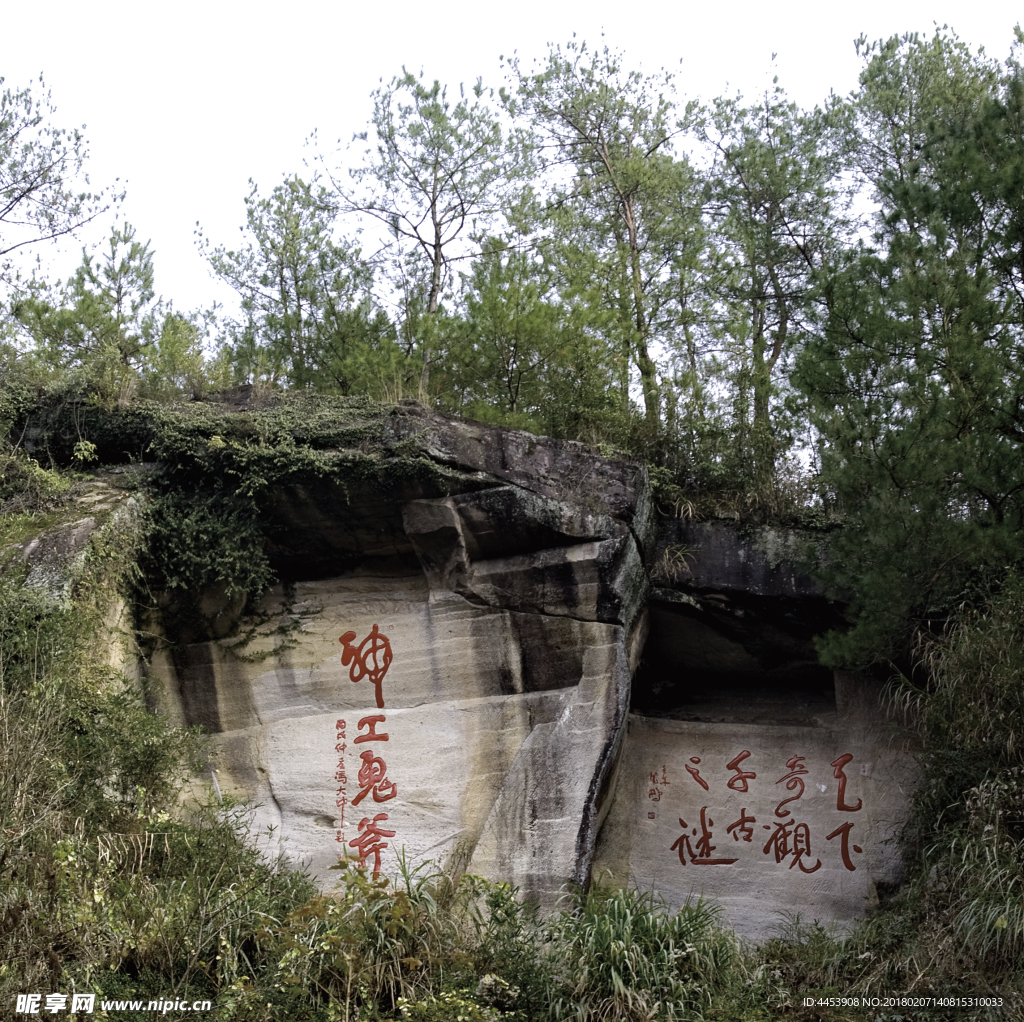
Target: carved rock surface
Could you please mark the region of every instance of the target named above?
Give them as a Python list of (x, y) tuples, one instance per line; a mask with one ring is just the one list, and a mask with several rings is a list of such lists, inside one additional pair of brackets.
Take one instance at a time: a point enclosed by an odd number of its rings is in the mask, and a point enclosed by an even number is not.
[[(578, 872), (577, 854), (585, 802), (605, 748), (622, 727), (629, 673), (622, 659), (621, 625), (479, 608), (452, 594), (432, 599), (422, 576), (385, 578), (362, 575), (300, 584), (298, 604), (318, 608), (296, 648), (259, 665), (238, 661), (214, 642), (192, 646), (187, 660), (158, 665), (167, 683), (177, 682), (183, 721), (202, 723), (221, 735), (220, 784), (258, 801), (257, 830), (273, 825), (287, 855), (310, 864), (326, 883), (338, 852), (355, 853), (346, 842), (358, 838), (360, 820), (386, 812), (392, 851), (404, 848), (412, 861), (455, 858), (474, 872), (511, 879), (534, 897), (547, 901)], [(337, 637), (351, 630), (362, 640), (376, 626), (388, 638), (394, 659), (382, 683), (382, 708), (370, 680), (353, 683)], [(386, 764), (395, 795), (377, 803), (372, 792), (357, 805), (362, 752), (372, 749)], [(384, 716), (375, 727), (388, 741), (355, 743), (372, 729), (358, 721)], [(344, 720), (344, 750), (338, 749), (338, 720)], [(346, 784), (337, 779), (339, 761), (345, 762)], [(341, 787), (349, 805), (337, 806)]]
[[(827, 672), (815, 659), (813, 637), (842, 619), (814, 581), (796, 566), (801, 538), (777, 529), (749, 535), (723, 524), (656, 520), (643, 468), (571, 443), (455, 420), (404, 402), (380, 423), (383, 484), (341, 475), (280, 487), (272, 494), (271, 558), (284, 583), (266, 597), (254, 638), (232, 651), (239, 638), (171, 642), (150, 662), (150, 689), (166, 714), (182, 723), (201, 724), (217, 736), (220, 788), (256, 802), (255, 825), (268, 847), (310, 867), (329, 886), (338, 856), (359, 857), (392, 873), (403, 849), (411, 865), (427, 859), (511, 883), (548, 908), (566, 883), (584, 884), (605, 869), (618, 881), (653, 885), (673, 906), (695, 893), (719, 900), (741, 933), (763, 937), (785, 909), (825, 921), (855, 919), (899, 873), (892, 837), (901, 821), (910, 789), (909, 758), (884, 737), (877, 685), (855, 674)], [(399, 472), (403, 457), (434, 466), (430, 477)], [(838, 786), (844, 769), (848, 807), (843, 809)], [(729, 782), (749, 767), (748, 787)]]
[(701, 896), (723, 906), (728, 923), (745, 936), (761, 940), (777, 933), (787, 914), (831, 924), (853, 921), (878, 904), (879, 892), (895, 887), (903, 870), (894, 838), (905, 818), (913, 782), (912, 762), (886, 734), (857, 717), (842, 717), (831, 727), (768, 725), (742, 722), (704, 723), (646, 717), (631, 714), (614, 798), (592, 868), (616, 880), (658, 890), (670, 904)]
[[(646, 592), (641, 533), (650, 539), (651, 522), (645, 473), (634, 464), (604, 460), (580, 445), (450, 420), (407, 404), (385, 422), (389, 442), (444, 467), (448, 495), (437, 496), (396, 479), (383, 494), (348, 480), (282, 488), (274, 494), (274, 561), (292, 588), (268, 593), (260, 635), (239, 654), (229, 640), (175, 644), (152, 658), (151, 685), (165, 711), (184, 723), (202, 725), (220, 737), (219, 787), (258, 802), (255, 827), (295, 861), (305, 862), (329, 885), (337, 858), (380, 851), (382, 868), (392, 869), (402, 849), (413, 863), (428, 857), (518, 885), (525, 895), (550, 906), (566, 882), (585, 883), (622, 738)], [(343, 635), (356, 647), (375, 630), (392, 657), (378, 692), (367, 677), (354, 683), (360, 660), (344, 662)], [(291, 632), (292, 648), (275, 653), (275, 624)]]

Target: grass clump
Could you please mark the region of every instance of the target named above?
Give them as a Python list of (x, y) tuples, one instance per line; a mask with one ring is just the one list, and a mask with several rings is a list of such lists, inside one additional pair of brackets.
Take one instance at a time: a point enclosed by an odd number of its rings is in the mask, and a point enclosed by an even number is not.
[(726, 983), (736, 960), (736, 942), (720, 928), (720, 911), (704, 901), (687, 902), (675, 913), (668, 913), (654, 894), (625, 889), (596, 888), (551, 922), (548, 935), (561, 965), (555, 976), (550, 1003), (551, 1019), (606, 1020), (675, 1020), (693, 1017), (698, 1008), (711, 1003), (714, 993)]
[(669, 912), (650, 894), (596, 888), (544, 921), (519, 901), (513, 888), (471, 876), (454, 879), (424, 867), (403, 870), (397, 882), (347, 868), (335, 893), (312, 898), (277, 922), (270, 922), (257, 934), (255, 959), (272, 963), (269, 969), (238, 974), (226, 995), (231, 1004), (230, 1018), (331, 1019), (343, 1020), (408, 1019), (418, 1022), (497, 1022), (501, 1020), (680, 1020), (695, 1018), (730, 981), (738, 945), (719, 925), (717, 912), (702, 902), (688, 903), (676, 913)]
[(997, 588), (981, 606), (962, 607), (941, 633), (922, 635), (918, 644), (925, 683), (899, 679), (893, 696), (923, 741), (922, 783), (916, 794), (905, 845), (916, 869), (905, 897), (918, 907), (920, 952), (926, 974), (941, 976), (971, 975), (992, 989), (1009, 984), (1024, 986), (1024, 574), (1008, 569)]

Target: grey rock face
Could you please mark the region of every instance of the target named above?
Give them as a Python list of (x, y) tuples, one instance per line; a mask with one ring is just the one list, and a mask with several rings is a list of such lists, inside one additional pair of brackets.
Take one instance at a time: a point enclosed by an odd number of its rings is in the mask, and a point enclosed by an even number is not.
[(816, 555), (814, 541), (791, 530), (763, 527), (745, 531), (722, 522), (710, 522), (677, 519), (662, 521), (652, 559), (655, 569), (671, 587), (703, 591), (734, 591), (752, 595), (793, 598), (825, 596), (820, 584), (801, 567), (801, 561)]
[[(652, 533), (646, 474), (639, 465), (605, 459), (578, 445), (445, 418), (406, 404), (385, 421), (386, 443), (403, 457), (426, 458), (443, 469), (447, 495), (432, 495), (419, 483), (395, 479), (385, 494), (352, 481), (283, 488), (274, 494), (275, 560), (296, 590), (291, 612), (309, 610), (294, 648), (258, 661), (251, 656), (272, 649), (271, 639), (246, 647), (246, 660), (231, 656), (229, 640), (180, 644), (154, 657), (150, 675), (168, 714), (221, 735), (220, 786), (261, 802), (257, 823), (277, 827), (287, 853), (331, 881), (327, 869), (382, 812), (391, 831), (385, 865), (403, 846), (412, 859), (430, 857), (515, 883), (525, 895), (550, 906), (566, 882), (586, 883), (623, 736), (647, 584), (641, 546)], [(385, 637), (392, 657), (378, 702), (374, 689), (353, 682), (339, 637), (358, 643), (375, 631)], [(361, 722), (379, 713), (386, 721), (388, 743), (378, 757), (398, 792), (375, 804), (377, 793), (359, 798), (367, 748), (354, 740)], [(264, 601), (269, 616), (285, 594), (279, 589)]]
[(387, 432), (396, 441), (411, 440), (435, 461), (463, 472), (480, 472), (492, 479), (505, 481), (532, 493), (617, 518), (630, 526), (643, 546), (651, 542), (654, 530), (653, 510), (645, 470), (635, 463), (602, 457), (583, 445), (441, 416), (409, 401), (387, 423)]
[[(643, 467), (601, 456), (583, 446), (447, 418), (409, 402), (382, 423), (387, 458), (416, 458), (437, 468), (432, 482), (397, 475), (375, 490), (354, 480), (327, 480), (275, 490), (272, 559), (286, 582), (263, 601), (267, 627), (236, 657), (230, 638), (182, 644), (153, 656), (150, 682), (170, 718), (202, 724), (218, 736), (220, 786), (259, 804), (256, 828), (271, 827), (273, 848), (309, 865), (329, 885), (338, 856), (356, 856), (391, 872), (399, 852), (506, 881), (549, 908), (567, 882), (583, 886), (599, 871), (652, 884), (674, 904), (695, 891), (720, 898), (742, 933), (763, 934), (777, 908), (847, 919), (860, 914), (875, 882), (891, 882), (897, 867), (888, 838), (898, 824), (907, 788), (905, 758), (878, 739), (878, 692), (854, 674), (835, 679), (815, 660), (813, 636), (841, 620), (813, 580), (796, 566), (801, 538), (779, 530), (747, 535), (721, 524), (656, 520)], [(792, 821), (804, 825), (815, 859), (769, 844), (777, 782), (803, 763), (807, 813)], [(836, 758), (848, 754), (865, 779), (856, 818), (837, 807)], [(744, 793), (729, 785), (729, 763), (743, 750), (756, 768)], [(725, 828), (734, 815), (758, 820), (742, 847)], [(833, 830), (845, 821), (858, 828), (837, 831), (866, 851), (841, 853)], [(291, 628), (291, 648), (275, 648), (274, 623)], [(759, 896), (766, 887), (784, 892), (779, 906)], [(680, 832), (696, 852), (683, 857)], [(693, 780), (704, 769), (708, 787)]]
[(817, 552), (812, 540), (791, 531), (767, 528), (744, 531), (724, 522), (663, 521), (652, 557), (649, 611), (651, 626), (643, 666), (635, 684), (634, 708), (649, 715), (706, 722), (745, 721), (749, 723), (795, 724), (817, 721), (820, 727), (834, 720), (836, 706), (833, 674), (818, 664), (813, 637), (843, 624), (842, 616), (802, 565)]
[(454, 592), (477, 604), (629, 625), (639, 612), (645, 592), (642, 559), (629, 527), (607, 515), (593, 514), (577, 505), (542, 497), (511, 485), (483, 491), (440, 500), (410, 502), (404, 509), (405, 530), (422, 564), (432, 590)]

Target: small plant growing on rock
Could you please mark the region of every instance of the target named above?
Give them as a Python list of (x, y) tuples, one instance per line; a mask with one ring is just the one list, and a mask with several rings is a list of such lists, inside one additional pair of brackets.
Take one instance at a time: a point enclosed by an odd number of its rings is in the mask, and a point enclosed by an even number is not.
[(87, 440), (82, 439), (76, 442), (73, 448), (73, 457), (76, 462), (83, 465), (94, 462), (98, 460), (97, 448), (95, 444)]

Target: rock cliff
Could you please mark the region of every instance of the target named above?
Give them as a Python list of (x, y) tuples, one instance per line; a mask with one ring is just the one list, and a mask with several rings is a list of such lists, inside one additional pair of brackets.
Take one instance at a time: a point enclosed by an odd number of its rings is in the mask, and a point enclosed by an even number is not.
[[(566, 884), (584, 885), (600, 873), (654, 887), (675, 905), (693, 893), (716, 899), (741, 933), (763, 937), (785, 910), (830, 921), (861, 916), (900, 872), (892, 837), (901, 823), (912, 781), (911, 758), (888, 738), (876, 683), (848, 672), (831, 673), (816, 661), (812, 638), (842, 618), (802, 569), (806, 539), (789, 532), (656, 516), (643, 466), (571, 443), (450, 419), (409, 402), (321, 432), (314, 469), (306, 470), (309, 429), (299, 421), (269, 456), (260, 416), (244, 394), (179, 435), (178, 461), (134, 418), (132, 443), (164, 458), (153, 470), (187, 491), (192, 471), (214, 471), (222, 449), (276, 459), (276, 474), (260, 491), (264, 551), (280, 583), (247, 611), (216, 585), (195, 597), (205, 626), (181, 613), (182, 595), (166, 593), (145, 629), (159, 637), (142, 665), (150, 700), (169, 720), (206, 727), (216, 738), (219, 788), (253, 802), (259, 839), (331, 883), (338, 857), (357, 858), (387, 871), (428, 859), (515, 884), (525, 896), (550, 906)], [(96, 428), (107, 458), (128, 456)]]
[[(257, 801), (259, 829), (269, 828), (289, 856), (309, 864), (326, 882), (339, 853), (354, 856), (376, 847), (387, 864), (403, 848), (412, 862), (428, 857), (513, 882), (527, 895), (549, 904), (567, 882), (586, 883), (625, 729), (631, 681), (642, 647), (646, 590), (644, 551), (654, 540), (646, 475), (638, 465), (602, 458), (580, 445), (450, 420), (409, 403), (387, 417), (379, 455), (383, 471), (355, 479), (340, 473), (308, 484), (283, 486), (272, 495), (273, 564), (289, 591), (286, 614), (302, 621), (294, 647), (263, 660), (275, 638), (256, 638), (239, 657), (225, 641), (172, 642), (152, 657), (149, 680), (163, 712), (185, 723), (203, 725), (220, 737), (220, 787)], [(359, 645), (369, 635), (390, 660), (378, 686), (371, 683)], [(412, 459), (426, 459), (442, 473), (430, 480), (400, 471)], [(272, 618), (285, 597), (283, 585), (266, 596), (264, 610)], [(350, 661), (339, 638), (347, 634), (356, 653)]]

